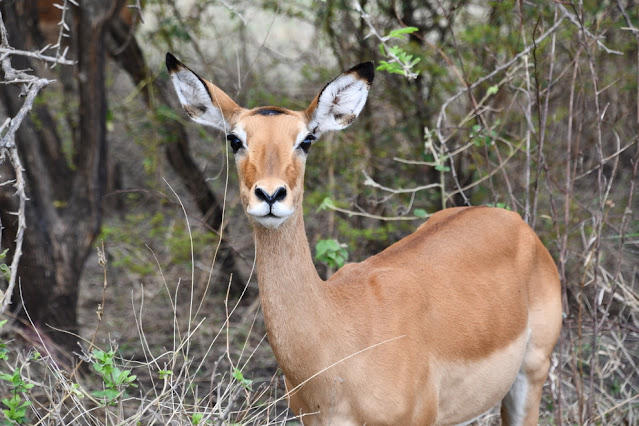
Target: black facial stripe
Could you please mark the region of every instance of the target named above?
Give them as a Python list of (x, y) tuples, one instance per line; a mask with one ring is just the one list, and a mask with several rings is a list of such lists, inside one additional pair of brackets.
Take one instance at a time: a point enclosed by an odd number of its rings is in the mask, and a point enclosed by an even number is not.
[(277, 115), (288, 114), (284, 110), (277, 108), (269, 107), (265, 107), (267, 108), (261, 108), (253, 112), (251, 115), (273, 116)]

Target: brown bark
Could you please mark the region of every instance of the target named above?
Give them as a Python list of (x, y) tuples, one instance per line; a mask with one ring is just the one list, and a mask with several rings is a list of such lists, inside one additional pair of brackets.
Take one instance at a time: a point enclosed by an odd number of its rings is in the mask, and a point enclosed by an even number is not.
[[(27, 229), (19, 273), (24, 307), (36, 327), (51, 335), (53, 341), (67, 348), (74, 348), (76, 339), (73, 335), (53, 330), (60, 329), (77, 334), (76, 310), (79, 280), (85, 262), (101, 224), (101, 204), (106, 178), (106, 95), (104, 85), (104, 27), (124, 1), (84, 0), (81, 8), (73, 8), (73, 55), (78, 62), (76, 66), (63, 72), (72, 73), (76, 81), (69, 82), (78, 89), (79, 100), (77, 112), (78, 125), (73, 138), (73, 156), (70, 164), (62, 151), (63, 141), (57, 133), (54, 119), (46, 106), (42, 105), (35, 109), (31, 119), (25, 122), (18, 133), (17, 144), (25, 165), (28, 184)], [(0, 2), (0, 8), (7, 23), (12, 45), (20, 49), (33, 49), (32, 41), (42, 39), (37, 30), (37, 9), (33, 1), (22, 3), (19, 9), (16, 2)], [(6, 229), (2, 244), (11, 248), (12, 220), (8, 214), (12, 201), (10, 189), (0, 188), (2, 222)], [(0, 96), (9, 115), (13, 115), (20, 104), (16, 88), (2, 86)], [(29, 62), (15, 57), (15, 67), (29, 67)]]

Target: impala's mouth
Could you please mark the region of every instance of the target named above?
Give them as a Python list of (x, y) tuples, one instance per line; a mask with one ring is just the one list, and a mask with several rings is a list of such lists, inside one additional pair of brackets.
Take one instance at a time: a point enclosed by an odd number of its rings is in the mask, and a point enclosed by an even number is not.
[(269, 229), (273, 229), (277, 228), (285, 222), (289, 216), (288, 215), (284, 216), (278, 216), (272, 213), (265, 214), (267, 215), (259, 216), (249, 215), (255, 223)]
[(266, 228), (273, 229), (278, 227), (287, 220), (290, 215), (292, 214), (294, 209), (283, 205), (282, 203), (276, 203), (271, 206), (264, 202), (248, 207), (246, 210), (247, 215), (256, 223)]

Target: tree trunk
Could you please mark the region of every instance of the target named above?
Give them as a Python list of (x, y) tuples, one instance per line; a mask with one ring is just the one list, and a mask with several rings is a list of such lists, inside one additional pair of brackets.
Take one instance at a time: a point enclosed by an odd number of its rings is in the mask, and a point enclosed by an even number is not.
[[(78, 62), (74, 69), (64, 68), (63, 73), (73, 72), (79, 93), (77, 116), (79, 121), (73, 137), (73, 155), (70, 163), (62, 151), (63, 142), (57, 133), (54, 119), (46, 106), (42, 105), (34, 109), (31, 119), (24, 122), (17, 135), (17, 145), (26, 170), (29, 201), (27, 205), (27, 230), (19, 272), (24, 308), (36, 327), (49, 334), (53, 341), (68, 349), (74, 348), (77, 339), (71, 334), (59, 330), (78, 333), (76, 310), (79, 282), (83, 266), (101, 226), (101, 202), (106, 180), (106, 95), (104, 85), (104, 26), (125, 1), (83, 0), (81, 8), (73, 7), (72, 13), (74, 17), (72, 26), (73, 54)], [(41, 40), (36, 26), (26, 24), (37, 22), (37, 8), (34, 1), (24, 2), (18, 10), (16, 3), (3, 1), (0, 6), (7, 23), (10, 41), (15, 48), (28, 50), (40, 47), (31, 45), (28, 40)], [(0, 200), (3, 204), (2, 223), (6, 227), (5, 244), (12, 241), (12, 218), (7, 215), (12, 201), (10, 189), (6, 186), (0, 188)], [(16, 88), (1, 86), (0, 95), (8, 113), (13, 116), (21, 104)], [(29, 67), (28, 61), (14, 57), (16, 67)], [(14, 294), (14, 300), (19, 300), (19, 296)]]

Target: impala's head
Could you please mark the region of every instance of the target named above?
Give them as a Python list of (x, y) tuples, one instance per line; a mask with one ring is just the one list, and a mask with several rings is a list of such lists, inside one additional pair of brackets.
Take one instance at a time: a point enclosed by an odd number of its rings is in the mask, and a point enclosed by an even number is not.
[(304, 111), (294, 111), (278, 107), (261, 107), (250, 110), (240, 107), (223, 91), (208, 81), (201, 78), (167, 52), (166, 64), (176, 91), (186, 113), (195, 121), (224, 131), (234, 153), (240, 181), (241, 199), (247, 215), (256, 223), (268, 228), (277, 228), (297, 209), (301, 209), (305, 163), (310, 147), (322, 133), (345, 128), (352, 123), (364, 107), (374, 75), (373, 63), (363, 63), (347, 71), (329, 83)]

